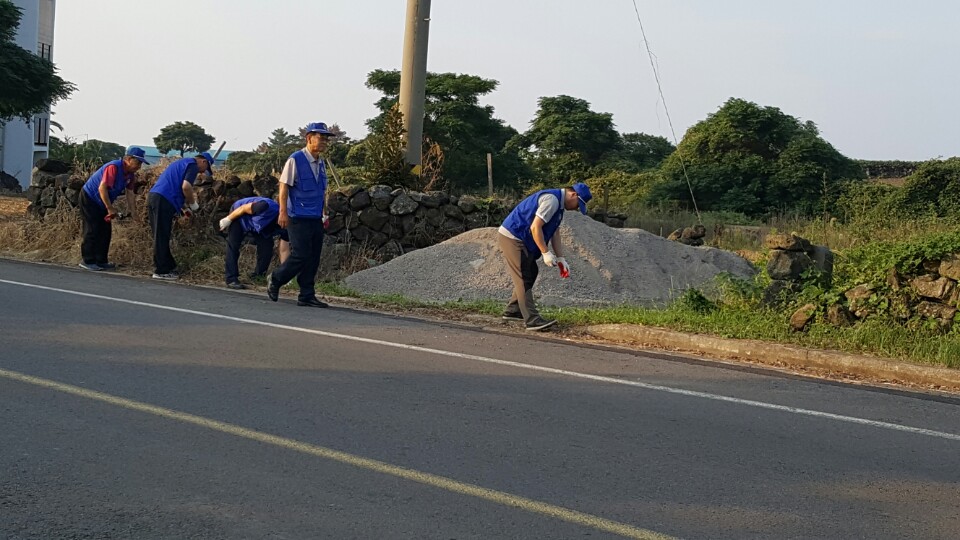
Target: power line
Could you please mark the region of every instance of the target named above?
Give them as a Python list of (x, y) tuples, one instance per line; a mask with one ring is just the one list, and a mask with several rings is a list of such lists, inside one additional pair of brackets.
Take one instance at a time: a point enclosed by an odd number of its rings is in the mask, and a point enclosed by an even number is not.
[(640, 28), (644, 46), (647, 53), (651, 68), (653, 72), (661, 101), (663, 105), (673, 139), (676, 146), (677, 153), (685, 180), (687, 184), (688, 188), (697, 218), (699, 224), (702, 224), (702, 220), (694, 194), (691, 181), (690, 181), (684, 159), (664, 95), (658, 69), (657, 69), (653, 54), (646, 36), (645, 31), (639, 11), (636, 0), (633, 0), (633, 5)]

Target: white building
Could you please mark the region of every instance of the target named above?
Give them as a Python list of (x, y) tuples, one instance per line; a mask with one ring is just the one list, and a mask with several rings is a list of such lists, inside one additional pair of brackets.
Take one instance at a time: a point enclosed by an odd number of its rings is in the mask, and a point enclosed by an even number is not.
[[(28, 123), (18, 119), (12, 120), (0, 127), (0, 169), (17, 178), (24, 189), (28, 186), (35, 161), (48, 156), (49, 131), (49, 112), (36, 116)], [(14, 4), (22, 10), (22, 17), (15, 39), (16, 45), (52, 61), (56, 0), (12, 0)]]

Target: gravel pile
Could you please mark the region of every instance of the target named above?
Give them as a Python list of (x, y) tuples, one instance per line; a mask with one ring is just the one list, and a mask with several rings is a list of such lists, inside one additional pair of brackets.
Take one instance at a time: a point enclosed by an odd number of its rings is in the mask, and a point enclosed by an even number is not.
[[(540, 275), (534, 289), (539, 304), (558, 306), (587, 306), (624, 304), (647, 305), (662, 305), (677, 297), (684, 289), (708, 285), (717, 274), (724, 272), (740, 277), (751, 277), (755, 272), (750, 263), (733, 253), (709, 247), (693, 247), (670, 241), (639, 229), (614, 229), (575, 212), (567, 212), (560, 230), (571, 271), (570, 279), (561, 279), (557, 269), (540, 264)], [(497, 244), (497, 228), (491, 227), (471, 230), (439, 244), (403, 255), (384, 264), (349, 276), (345, 283), (352, 289), (369, 294), (397, 294), (429, 302), (464, 301), (492, 299), (506, 302), (512, 287)]]

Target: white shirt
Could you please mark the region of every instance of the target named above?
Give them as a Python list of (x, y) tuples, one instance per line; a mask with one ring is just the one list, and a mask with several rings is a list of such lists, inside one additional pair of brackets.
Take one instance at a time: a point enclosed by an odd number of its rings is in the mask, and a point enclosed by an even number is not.
[[(541, 218), (547, 224), (559, 209), (560, 205), (559, 199), (553, 194), (547, 193), (542, 195), (538, 199), (538, 207), (535, 216)], [(519, 240), (507, 229), (502, 224), (497, 232), (513, 240)]]
[[(286, 162), (280, 175), (279, 182), (293, 187), (297, 178), (296, 163), (292, 156)], [(306, 148), (300, 150), (305, 154), (313, 172), (315, 177), (319, 178), (320, 172), (320, 161), (311, 154)]]

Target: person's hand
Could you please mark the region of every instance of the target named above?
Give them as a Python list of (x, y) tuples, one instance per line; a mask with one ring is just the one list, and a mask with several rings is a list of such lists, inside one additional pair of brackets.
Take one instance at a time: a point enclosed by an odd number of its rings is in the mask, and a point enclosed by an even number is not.
[(556, 263), (559, 269), (561, 278), (569, 278), (570, 274), (569, 269), (569, 265), (564, 257), (559, 257), (556, 259)]
[(289, 218), (287, 212), (282, 208), (278, 215), (278, 226), (285, 229), (287, 228), (289, 222)]
[(543, 262), (548, 266), (555, 266), (556, 261), (556, 257), (554, 253), (550, 251), (546, 251), (548, 252), (543, 253)]
[(327, 214), (323, 214), (322, 217), (322, 221), (324, 230), (328, 230), (330, 223), (329, 217)]
[(224, 218), (220, 220), (219, 224), (221, 232), (222, 231), (226, 231), (229, 226), (231, 225), (232, 221), (229, 217), (224, 217)]
[(189, 209), (192, 211), (198, 211), (199, 209), (199, 204), (195, 201), (189, 204)]
[(193, 217), (193, 213), (190, 209), (186, 208), (185, 208), (183, 209), (182, 210), (182, 214), (184, 218), (189, 219)]

